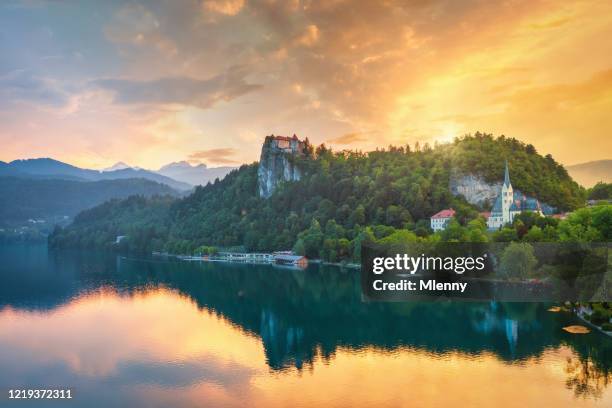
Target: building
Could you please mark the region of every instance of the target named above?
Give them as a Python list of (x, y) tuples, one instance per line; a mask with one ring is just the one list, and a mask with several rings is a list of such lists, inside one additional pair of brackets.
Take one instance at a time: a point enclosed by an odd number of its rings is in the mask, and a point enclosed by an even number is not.
[(305, 150), (306, 146), (305, 142), (298, 139), (298, 138), (295, 134), (291, 137), (283, 136), (276, 136), (272, 135), (268, 137), (270, 141), (270, 146), (274, 149), (279, 150), (285, 153), (296, 154), (303, 154)]
[(288, 265), (302, 268), (306, 268), (308, 264), (308, 261), (306, 257), (298, 255), (279, 254), (274, 256), (274, 260), (277, 264), (284, 265)]
[(491, 212), (485, 211), (483, 212), (479, 212), (479, 216), (485, 218), (483, 219), (488, 220), (491, 214)]
[(226, 261), (233, 262), (256, 263), (269, 263), (273, 262), (273, 255), (268, 253), (248, 253), (226, 252), (219, 252), (214, 258)]
[(510, 179), (508, 163), (506, 160), (505, 166), (504, 181), (502, 185), (500, 193), (496, 199), (486, 224), (490, 230), (498, 229), (507, 224), (512, 223), (515, 216), (525, 211), (531, 211), (543, 215), (542, 207), (537, 199), (528, 197), (523, 194), (519, 191), (514, 191)]
[(455, 210), (451, 209), (445, 209), (435, 214), (430, 218), (430, 222), (431, 228), (434, 232), (444, 230), (449, 222), (455, 215)]

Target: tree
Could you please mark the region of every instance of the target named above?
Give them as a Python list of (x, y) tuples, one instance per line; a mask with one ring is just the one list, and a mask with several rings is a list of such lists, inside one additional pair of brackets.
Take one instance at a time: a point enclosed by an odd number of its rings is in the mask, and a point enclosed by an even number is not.
[(612, 183), (599, 182), (594, 186), (588, 190), (588, 194), (587, 198), (590, 200), (607, 200), (612, 199)]
[(481, 217), (473, 220), (468, 223), (467, 242), (488, 242), (489, 240), (487, 232), (487, 226), (485, 220)]
[(377, 241), (377, 243), (384, 247), (388, 253), (408, 253), (410, 249), (410, 245), (418, 241), (417, 236), (413, 232), (406, 230), (397, 230), (390, 235), (383, 238)]
[(468, 242), (468, 232), (466, 228), (462, 227), (456, 219), (452, 218), (448, 223), (446, 227), (440, 234), (443, 241), (450, 242)]
[(599, 205), (593, 207), (583, 208), (576, 211), (569, 215), (568, 218), (560, 222), (558, 228), (560, 241), (571, 242), (589, 242), (610, 240), (612, 237), (612, 205)]
[(524, 242), (525, 241), (532, 242), (540, 242), (544, 241), (544, 234), (542, 230), (536, 225), (531, 228), (523, 237)]
[(518, 236), (515, 229), (513, 228), (507, 227), (503, 227), (503, 228), (493, 233), (493, 240), (497, 242), (509, 242), (518, 240)]
[(319, 258), (319, 252), (322, 246), (324, 235), (321, 230), (320, 224), (317, 220), (313, 218), (311, 222), (310, 228), (302, 232), (298, 236), (298, 240), (302, 240), (303, 244), (303, 254), (310, 258)]
[(414, 230), (415, 234), (420, 237), (425, 237), (432, 233), (429, 220), (423, 219), (421, 219), (416, 222)]
[(366, 220), (365, 213), (365, 209), (363, 205), (359, 204), (351, 214), (349, 218), (349, 226), (352, 227), (356, 225), (365, 225)]
[(505, 249), (501, 257), (499, 268), (499, 273), (509, 278), (524, 279), (531, 275), (537, 263), (533, 248), (529, 243), (523, 243), (511, 242)]
[(304, 256), (306, 255), (306, 253), (304, 241), (302, 238), (299, 238), (296, 242), (293, 248), (293, 252), (294, 252), (299, 255)]

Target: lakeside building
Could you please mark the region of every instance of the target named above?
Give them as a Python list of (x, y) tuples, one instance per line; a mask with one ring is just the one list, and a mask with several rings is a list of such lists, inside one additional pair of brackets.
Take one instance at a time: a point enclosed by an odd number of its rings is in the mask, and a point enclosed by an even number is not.
[(220, 252), (207, 258), (201, 257), (185, 257), (194, 260), (205, 260), (203, 259), (231, 262), (259, 264), (273, 264), (286, 265), (304, 268), (308, 265), (308, 259), (302, 255), (297, 255), (291, 251), (277, 251), (279, 252), (267, 253), (249, 253), (227, 252)]
[(274, 255), (274, 259), (277, 264), (284, 265), (288, 265), (295, 266), (301, 268), (306, 268), (308, 264), (307, 258), (303, 256), (299, 255), (278, 254), (280, 255)]
[(490, 215), (487, 220), (487, 226), (489, 230), (493, 230), (498, 229), (507, 224), (511, 223), (516, 215), (524, 211), (529, 211), (537, 213), (542, 216), (543, 214), (542, 207), (540, 203), (537, 199), (528, 197), (523, 194), (519, 191), (514, 191), (510, 179), (508, 164), (506, 159), (505, 166), (504, 181), (502, 185), (500, 193), (497, 197), (494, 204)]
[(431, 229), (435, 232), (439, 231), (444, 230), (450, 221), (455, 215), (455, 210), (451, 208), (449, 209), (445, 209), (433, 215), (430, 219), (430, 223)]
[(266, 253), (247, 253), (225, 252), (220, 252), (215, 256), (213, 258), (234, 262), (257, 263), (268, 263), (272, 262), (274, 258), (272, 254)]

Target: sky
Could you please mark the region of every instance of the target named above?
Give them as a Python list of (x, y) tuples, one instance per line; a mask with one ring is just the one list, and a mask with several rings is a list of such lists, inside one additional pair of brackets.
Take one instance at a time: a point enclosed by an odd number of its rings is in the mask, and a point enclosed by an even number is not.
[(612, 157), (612, 1), (550, 1), (528, 0), (487, 1), (385, 0), (286, 0), (80, 1), (7, 0), (0, 3), (0, 161), (47, 156), (86, 168), (104, 168), (120, 161), (153, 170), (172, 161), (186, 160), (211, 166), (236, 165), (257, 161), (265, 135), (295, 135), (339, 149), (369, 150), (390, 145), (443, 142), (477, 131), (509, 136), (534, 145), (540, 154), (550, 154), (565, 165)]

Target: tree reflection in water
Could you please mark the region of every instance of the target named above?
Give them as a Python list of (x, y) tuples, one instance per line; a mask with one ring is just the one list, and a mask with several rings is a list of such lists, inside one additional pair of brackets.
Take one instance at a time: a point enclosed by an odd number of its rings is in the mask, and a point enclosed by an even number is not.
[(424, 352), (429, 353), (435, 363), (457, 354), (472, 362), (465, 367), (477, 370), (482, 367), (480, 358), (502, 363), (502, 368), (545, 365), (549, 350), (555, 357), (555, 384), (567, 397), (573, 391), (577, 397), (606, 404), (612, 369), (612, 339), (595, 331), (584, 336), (563, 332), (562, 327), (578, 323), (570, 313), (552, 313), (548, 311), (551, 305), (536, 303), (409, 302), (405, 303), (364, 302), (361, 298), (359, 273), (314, 265), (303, 271), (280, 269), (265, 265), (258, 266), (235, 264), (178, 262), (155, 259), (117, 257), (113, 255), (87, 252), (47, 252), (46, 248), (18, 247), (0, 249), (0, 308), (48, 311), (56, 309), (85, 293), (94, 293), (101, 288), (112, 288), (118, 295), (128, 297), (147, 290), (170, 289), (194, 302), (198, 309), (224, 318), (233, 326), (259, 339), (267, 367), (276, 374), (310, 373), (318, 361), (329, 367), (339, 364), (338, 355), (354, 354), (356, 360), (373, 350), (383, 357), (395, 353), (399, 356)]
[(576, 397), (590, 398), (588, 397), (599, 398), (602, 396), (604, 390), (608, 385), (612, 379), (612, 373), (606, 371), (599, 368), (590, 357), (584, 358), (568, 357), (565, 370), (567, 374), (566, 387), (573, 390)]

